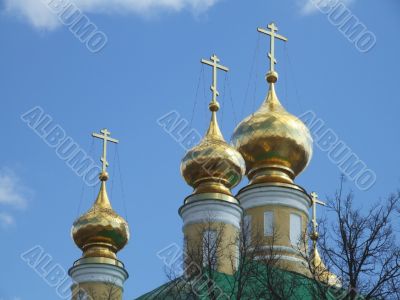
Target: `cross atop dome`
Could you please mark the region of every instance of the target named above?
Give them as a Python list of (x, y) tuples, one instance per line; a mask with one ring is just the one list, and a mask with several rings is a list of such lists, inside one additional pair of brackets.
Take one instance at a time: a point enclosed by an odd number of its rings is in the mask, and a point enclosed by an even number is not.
[(273, 21), (272, 23), (271, 23), (267, 26), (270, 31), (266, 29), (262, 28), (257, 28), (258, 33), (259, 32), (270, 36), (270, 51), (268, 54), (268, 56), (270, 60), (270, 69), (267, 75), (267, 81), (271, 83), (272, 83), (276, 82), (278, 78), (278, 74), (275, 70), (275, 65), (277, 61), (275, 57), (275, 38), (276, 38), (285, 42), (289, 40), (285, 37), (277, 33), (278, 29), (278, 28)]
[(318, 199), (318, 194), (315, 192), (313, 192), (309, 195), (311, 196), (312, 210), (312, 217), (313, 231), (311, 234), (311, 239), (315, 242), (318, 238), (318, 225), (317, 221), (316, 210), (317, 204), (324, 206), (326, 206), (326, 204)]
[(100, 160), (102, 163), (102, 172), (100, 175), (100, 179), (103, 180), (107, 180), (108, 176), (106, 170), (109, 164), (108, 165), (107, 158), (107, 142), (119, 143), (117, 142), (120, 142), (116, 139), (110, 137), (111, 133), (105, 128), (100, 131), (101, 134), (96, 133), (92, 133), (92, 136), (103, 140), (103, 152), (102, 156)]
[(217, 96), (219, 96), (219, 93), (217, 89), (217, 70), (219, 69), (228, 72), (229, 70), (228, 68), (224, 66), (219, 64), (219, 58), (214, 54), (213, 54), (210, 59), (211, 61), (203, 59), (201, 61), (202, 63), (213, 67), (213, 81), (210, 89), (213, 93), (213, 96), (212, 101), (209, 106), (210, 110), (213, 111), (218, 111), (219, 107), (219, 105), (217, 101)]

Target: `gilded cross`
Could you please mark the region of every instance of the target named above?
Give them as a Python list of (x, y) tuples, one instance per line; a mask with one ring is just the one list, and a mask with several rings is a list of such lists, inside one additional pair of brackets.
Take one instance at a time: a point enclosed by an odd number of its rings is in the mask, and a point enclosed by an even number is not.
[(270, 53), (269, 51), (268, 56), (270, 59), (270, 72), (274, 72), (274, 67), (277, 62), (275, 58), (275, 38), (279, 39), (285, 42), (289, 40), (285, 37), (281, 35), (277, 34), (278, 29), (274, 22), (268, 25), (268, 29), (270, 29), (270, 31), (266, 31), (268, 30), (263, 28), (257, 28), (258, 32), (268, 35), (271, 37), (270, 42)]
[(106, 158), (107, 154), (107, 142), (110, 141), (108, 142), (118, 143), (119, 141), (110, 137), (110, 133), (111, 134), (107, 129), (103, 129), (99, 132), (102, 134), (94, 133), (92, 133), (92, 136), (103, 140), (103, 153), (101, 159), (100, 159), (102, 163), (102, 171), (103, 173), (106, 172), (106, 168), (108, 167), (108, 163)]
[(312, 208), (313, 212), (312, 213), (312, 220), (314, 233), (318, 233), (318, 225), (317, 221), (316, 210), (317, 204), (321, 205), (326, 206), (326, 204), (318, 199), (318, 194), (315, 192), (313, 192), (309, 195), (311, 196)]
[(218, 69), (228, 72), (229, 70), (228, 68), (224, 66), (219, 64), (220, 61), (218, 57), (214, 54), (213, 54), (210, 59), (212, 60), (210, 61), (203, 59), (200, 61), (204, 64), (206, 64), (213, 67), (213, 80), (211, 88), (212, 93), (213, 91), (213, 96), (212, 101), (215, 105), (217, 101), (217, 95), (218, 97), (219, 93), (217, 89), (217, 71)]

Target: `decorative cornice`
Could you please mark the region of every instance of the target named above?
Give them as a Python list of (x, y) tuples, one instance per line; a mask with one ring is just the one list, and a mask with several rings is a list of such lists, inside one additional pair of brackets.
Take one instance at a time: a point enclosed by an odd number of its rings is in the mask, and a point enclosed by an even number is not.
[[(306, 260), (304, 259), (291, 256), (279, 255), (279, 261), (288, 261), (298, 263), (304, 266), (308, 265), (307, 264)], [(257, 256), (256, 255), (255, 260), (260, 260), (267, 259), (272, 256), (265, 255), (267, 256)]]
[(284, 206), (294, 208), (302, 211), (308, 215), (308, 211), (311, 204), (310, 196), (304, 191), (306, 190), (291, 188), (286, 186), (278, 185), (272, 185), (268, 184), (266, 185), (260, 184), (258, 185), (249, 186), (241, 190), (237, 196), (241, 206), (246, 210), (251, 208), (269, 205)]
[(74, 266), (91, 263), (92, 264), (107, 264), (114, 265), (119, 267), (124, 268), (124, 264), (120, 261), (118, 259), (114, 259), (102, 257), (89, 257), (85, 258), (81, 258), (74, 262), (73, 266)]
[[(301, 252), (299, 250), (292, 247), (284, 246), (277, 246), (279, 245), (274, 246), (270, 246), (266, 245), (267, 246), (263, 246), (257, 247), (261, 250), (273, 251), (273, 253), (284, 252), (286, 252), (290, 254), (297, 255), (301, 256)], [(253, 250), (256, 248), (252, 247), (249, 249)]]
[[(237, 204), (229, 202), (218, 200), (212, 199), (205, 197), (202, 199), (198, 199), (195, 201), (189, 201), (179, 209), (179, 213), (183, 220), (184, 227), (191, 224), (196, 224), (208, 222), (210, 221), (215, 222), (219, 222), (232, 225), (239, 229), (240, 227), (241, 219), (243, 211), (241, 207)], [(207, 195), (205, 194), (198, 194), (193, 196)]]
[(268, 183), (265, 183), (249, 184), (240, 189), (238, 193), (236, 194), (238, 195), (247, 190), (260, 187), (281, 187), (304, 192), (306, 194), (308, 194), (306, 190), (302, 187), (296, 184), (292, 183), (291, 183), (272, 182)]
[(129, 275), (125, 269), (114, 265), (97, 263), (87, 263), (74, 266), (68, 272), (74, 282), (79, 283), (92, 282), (112, 284), (121, 288), (123, 288), (123, 285)]
[(188, 204), (192, 202), (207, 200), (215, 200), (228, 202), (236, 204), (239, 204), (239, 201), (234, 197), (233, 196), (221, 193), (201, 193), (197, 194), (192, 194), (185, 198), (184, 203), (184, 204)]

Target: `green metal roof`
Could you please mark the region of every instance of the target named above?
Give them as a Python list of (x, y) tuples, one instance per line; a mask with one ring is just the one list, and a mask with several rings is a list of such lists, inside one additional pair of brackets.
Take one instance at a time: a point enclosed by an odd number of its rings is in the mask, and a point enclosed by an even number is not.
[[(340, 289), (327, 286), (303, 275), (296, 273), (274, 268), (273, 272), (268, 271), (267, 267), (263, 266), (259, 266), (257, 276), (250, 277), (246, 283), (241, 299), (258, 299), (262, 300), (279, 299), (283, 298), (286, 300), (311, 299), (319, 299), (334, 300), (338, 299), (338, 294), (345, 292)], [(203, 276), (196, 277), (190, 284), (183, 276), (171, 281), (144, 295), (140, 296), (137, 300), (144, 300), (163, 299), (167, 300), (178, 299), (192, 299), (207, 300), (212, 299), (205, 283), (209, 277), (214, 284), (212, 290), (215, 290), (214, 298), (219, 300), (236, 299), (237, 289), (235, 282), (235, 275), (229, 275), (216, 272), (212, 272), (211, 276), (206, 276), (204, 271)], [(276, 283), (276, 288), (266, 287), (265, 281), (269, 281), (266, 276), (273, 276), (272, 283)], [(279, 296), (274, 295), (273, 291), (279, 294)], [(322, 289), (324, 296), (320, 297)]]

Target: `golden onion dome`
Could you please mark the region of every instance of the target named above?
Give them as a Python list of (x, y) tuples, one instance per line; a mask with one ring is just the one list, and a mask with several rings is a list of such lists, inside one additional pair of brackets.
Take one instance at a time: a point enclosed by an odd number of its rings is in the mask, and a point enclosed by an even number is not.
[(312, 155), (312, 138), (308, 129), (303, 122), (293, 115), (287, 112), (280, 102), (276, 94), (274, 85), (277, 80), (277, 72), (269, 72), (266, 79), (269, 83), (269, 91), (265, 100), (261, 106), (256, 112), (245, 119), (236, 127), (232, 137), (232, 143), (235, 147), (242, 155), (246, 163), (246, 172), (251, 184), (256, 183), (266, 183), (270, 182), (293, 183), (294, 178), (308, 165)]
[(317, 241), (319, 236), (318, 232), (314, 230), (315, 231), (311, 233), (310, 237), (313, 243), (313, 247), (311, 257), (310, 264), (312, 275), (321, 282), (331, 286), (341, 287), (341, 282), (339, 278), (333, 273), (328, 270), (323, 261), (319, 253), (317, 246)]
[(108, 179), (108, 175), (105, 171), (100, 174), (101, 185), (99, 193), (93, 206), (84, 214), (77, 219), (73, 224), (71, 234), (75, 243), (83, 252), (83, 257), (102, 257), (116, 259), (116, 253), (126, 245), (129, 239), (129, 228), (127, 222), (112, 209), (107, 193), (105, 181)]
[(213, 192), (231, 195), (231, 189), (237, 185), (241, 180), (245, 171), (245, 164), (243, 159), (239, 152), (231, 146), (225, 142), (217, 121), (216, 112), (219, 108), (217, 101), (210, 104), (210, 109), (212, 113), (211, 120), (208, 130), (204, 137), (199, 144), (187, 152), (181, 163), (181, 173), (187, 183), (194, 188), (194, 194), (203, 193), (209, 193)]

